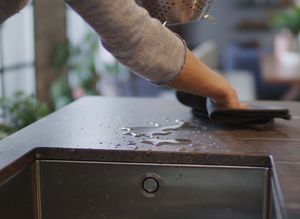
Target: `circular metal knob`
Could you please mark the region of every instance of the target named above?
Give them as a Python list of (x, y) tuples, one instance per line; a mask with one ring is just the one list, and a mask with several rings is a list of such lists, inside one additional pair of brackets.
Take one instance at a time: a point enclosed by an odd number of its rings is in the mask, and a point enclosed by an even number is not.
[(144, 173), (140, 178), (139, 183), (140, 187), (140, 191), (142, 195), (148, 198), (153, 198), (159, 196), (161, 192), (163, 185), (162, 181), (159, 175), (155, 173)]
[(158, 191), (159, 189), (159, 182), (153, 177), (147, 177), (149, 178), (145, 178), (142, 183), (143, 190), (148, 193), (154, 193)]

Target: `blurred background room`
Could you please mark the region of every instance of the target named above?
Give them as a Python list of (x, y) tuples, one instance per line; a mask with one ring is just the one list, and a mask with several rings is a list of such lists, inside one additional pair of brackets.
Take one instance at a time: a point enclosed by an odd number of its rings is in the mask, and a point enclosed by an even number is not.
[[(129, 72), (126, 68), (115, 60), (101, 45), (97, 35), (90, 28), (77, 14), (66, 7), (62, 0), (34, 0), (18, 14), (12, 17), (0, 26), (0, 86), (1, 104), (3, 117), (1, 128), (3, 136), (21, 128), (40, 118), (50, 112), (58, 109), (85, 95), (123, 96), (170, 98), (175, 98), (174, 91), (153, 85)], [(240, 99), (245, 101), (260, 100), (300, 100), (300, 5), (298, 0), (215, 0), (210, 13), (217, 21), (214, 25), (203, 20), (186, 25), (168, 27), (183, 37), (196, 56), (208, 65), (224, 75), (237, 91)]]

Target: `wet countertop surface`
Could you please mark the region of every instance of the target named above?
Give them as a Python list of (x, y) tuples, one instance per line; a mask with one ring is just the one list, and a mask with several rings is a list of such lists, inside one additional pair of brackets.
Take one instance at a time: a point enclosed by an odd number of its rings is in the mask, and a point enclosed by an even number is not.
[(80, 100), (60, 110), (5, 139), (0, 142), (0, 182), (4, 180), (36, 159), (51, 159), (101, 161), (117, 161), (171, 163), (264, 166), (272, 167), (281, 191), (280, 201), (289, 218), (300, 218), (300, 103), (292, 102), (261, 102), (260, 104), (289, 107), (293, 117), (291, 121), (277, 120), (273, 128), (263, 131), (259, 131), (212, 124), (205, 120), (198, 120), (193, 118), (188, 107), (183, 106), (175, 100), (149, 99), (120, 98), (88, 97)]

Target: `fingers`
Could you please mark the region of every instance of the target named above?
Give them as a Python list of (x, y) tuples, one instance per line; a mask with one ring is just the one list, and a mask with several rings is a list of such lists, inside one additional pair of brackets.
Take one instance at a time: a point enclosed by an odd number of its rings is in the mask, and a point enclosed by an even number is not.
[(239, 109), (247, 109), (248, 107), (248, 105), (244, 103), (242, 103), (237, 100), (238, 101), (236, 101), (233, 103), (229, 103), (226, 107), (226, 108)]
[(248, 107), (248, 105), (240, 102), (236, 91), (230, 87), (230, 88), (227, 89), (226, 96), (222, 98), (216, 99), (215, 100), (216, 104), (217, 104), (222, 107), (226, 108), (235, 109), (247, 109)]

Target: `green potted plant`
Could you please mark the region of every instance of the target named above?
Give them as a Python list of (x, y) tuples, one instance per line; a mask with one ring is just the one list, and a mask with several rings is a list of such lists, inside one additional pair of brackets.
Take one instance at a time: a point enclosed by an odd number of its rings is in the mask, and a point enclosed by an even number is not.
[(16, 92), (11, 98), (5, 97), (0, 98), (0, 106), (2, 110), (2, 116), (3, 120), (0, 124), (0, 138), (3, 138), (10, 134), (11, 134), (27, 126), (45, 116), (49, 113), (47, 105), (40, 102), (33, 96), (28, 96), (21, 92)]
[(96, 84), (98, 76), (96, 69), (95, 59), (98, 49), (98, 45), (99, 41), (97, 35), (93, 33), (89, 32), (83, 39), (79, 44), (68, 43), (59, 45), (54, 49), (53, 54), (53, 60), (52, 60), (54, 67), (59, 68), (66, 68), (66, 74), (62, 75), (52, 84), (51, 89), (51, 98), (53, 105), (55, 109), (61, 108), (74, 100), (82, 96), (87, 95), (92, 95), (97, 94), (96, 88)]
[(300, 7), (296, 6), (281, 12), (277, 12), (274, 16), (272, 20), (272, 25), (275, 29), (284, 30), (282, 29), (289, 30), (291, 34), (292, 34), (294, 39), (292, 44), (292, 49), (298, 51), (299, 53), (300, 47), (300, 41), (299, 37), (300, 29)]
[[(88, 32), (79, 43), (68, 43), (57, 46), (53, 52), (53, 65), (57, 68), (66, 68), (66, 74), (62, 75), (54, 82), (51, 88), (51, 99), (55, 109), (61, 108), (74, 100), (86, 95), (94, 95), (100, 93), (96, 86), (101, 76), (101, 80), (98, 85), (105, 90), (108, 87), (112, 90), (116, 90), (121, 88), (124, 79), (125, 81), (127, 72), (124, 68), (111, 54), (104, 49), (101, 49), (98, 35), (93, 32)], [(115, 91), (114, 93), (120, 94), (122, 91)], [(106, 90), (103, 92), (107, 94)]]

